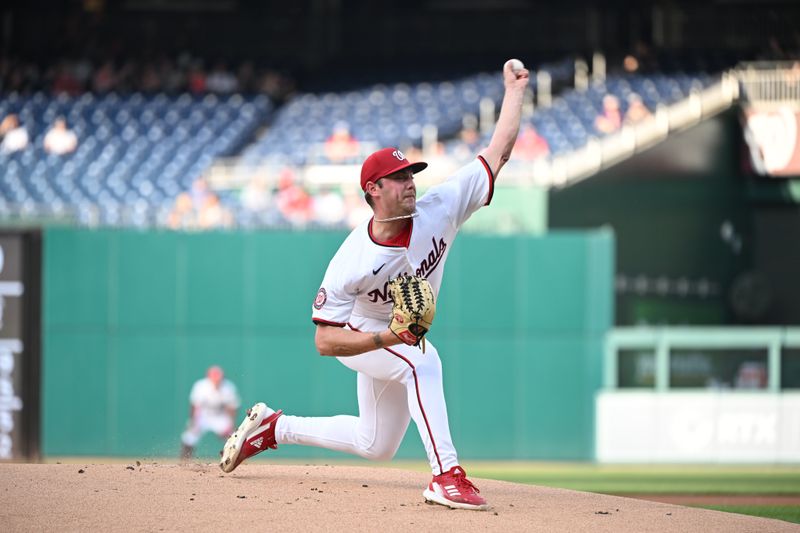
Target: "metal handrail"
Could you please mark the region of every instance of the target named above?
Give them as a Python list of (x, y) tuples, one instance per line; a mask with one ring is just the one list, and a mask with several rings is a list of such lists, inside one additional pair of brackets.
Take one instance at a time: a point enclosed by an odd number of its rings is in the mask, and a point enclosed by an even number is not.
[(742, 97), (749, 103), (761, 106), (787, 106), (800, 109), (800, 61), (795, 62), (761, 63), (743, 63), (737, 67), (734, 73), (741, 87)]
[(620, 349), (652, 349), (655, 353), (655, 390), (661, 392), (669, 390), (669, 356), (672, 348), (767, 348), (767, 373), (768, 377), (767, 390), (771, 392), (779, 392), (781, 380), (781, 361), (783, 348), (800, 348), (800, 328), (780, 327), (621, 327), (613, 329), (607, 333), (605, 341), (604, 368), (604, 389), (618, 389), (618, 359)]

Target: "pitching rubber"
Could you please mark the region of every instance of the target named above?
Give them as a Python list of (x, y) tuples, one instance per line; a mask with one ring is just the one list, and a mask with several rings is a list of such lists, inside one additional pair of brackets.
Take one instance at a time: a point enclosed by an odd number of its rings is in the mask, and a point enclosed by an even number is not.
[(427, 488), (423, 491), (423, 495), (427, 503), (434, 503), (443, 505), (452, 508), (481, 511), (489, 510), (489, 504), (477, 505), (472, 505), (464, 503), (454, 502), (437, 493), (429, 488)]
[(267, 409), (266, 404), (259, 402), (249, 409), (246, 416), (237, 429), (227, 440), (223, 448), (220, 464), (220, 468), (226, 473), (230, 473), (238, 466), (237, 460), (245, 440), (252, 430), (259, 427), (265, 416)]

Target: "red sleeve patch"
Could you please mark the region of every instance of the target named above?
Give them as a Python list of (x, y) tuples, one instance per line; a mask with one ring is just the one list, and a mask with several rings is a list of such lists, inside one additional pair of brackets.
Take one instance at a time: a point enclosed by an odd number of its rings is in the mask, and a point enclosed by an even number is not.
[(315, 309), (319, 310), (323, 307), (327, 300), (327, 293), (324, 288), (320, 288), (317, 294), (313, 305)]

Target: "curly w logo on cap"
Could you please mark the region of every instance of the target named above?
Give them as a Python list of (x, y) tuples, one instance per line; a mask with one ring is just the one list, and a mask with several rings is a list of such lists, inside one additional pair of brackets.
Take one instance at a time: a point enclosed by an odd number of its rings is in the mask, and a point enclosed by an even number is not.
[(413, 173), (419, 172), (427, 168), (428, 164), (424, 162), (410, 163), (406, 158), (402, 151), (393, 147), (385, 148), (373, 153), (364, 161), (361, 171), (361, 179), (360, 181), (362, 190), (366, 191), (366, 184), (370, 182), (376, 182), (380, 179), (394, 173), (410, 167)]

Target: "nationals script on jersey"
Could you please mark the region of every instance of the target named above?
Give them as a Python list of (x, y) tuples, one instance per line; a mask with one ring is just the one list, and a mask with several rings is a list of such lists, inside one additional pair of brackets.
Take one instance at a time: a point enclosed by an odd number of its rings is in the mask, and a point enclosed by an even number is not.
[(331, 261), (313, 305), (312, 320), (318, 323), (342, 327), (348, 325), (361, 331), (379, 331), (388, 326), (392, 303), (388, 291), (388, 281), (401, 274), (418, 275), (428, 278), (437, 297), (441, 285), (444, 265), (457, 232), (470, 215), (482, 206), (491, 203), (494, 178), (486, 161), (480, 155), (476, 160), (461, 168), (444, 182), (430, 189), (416, 202), (418, 216), (413, 219), (408, 247), (387, 245), (376, 242), (372, 236), (370, 219), (356, 227), (345, 240)]

